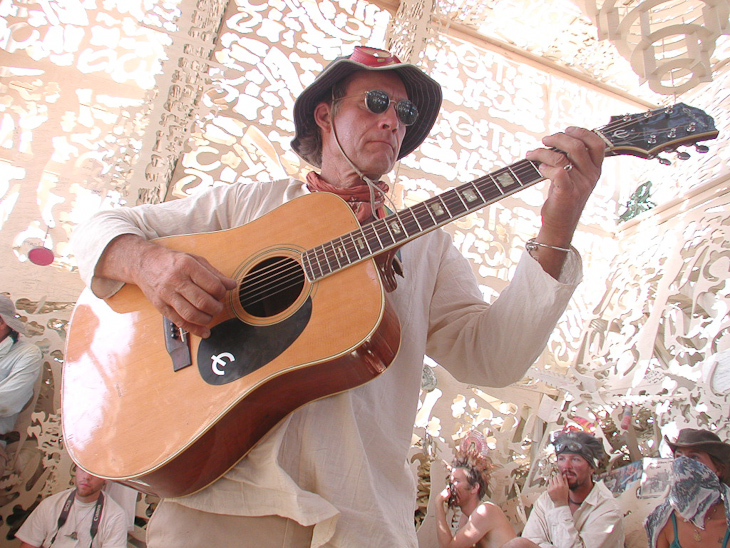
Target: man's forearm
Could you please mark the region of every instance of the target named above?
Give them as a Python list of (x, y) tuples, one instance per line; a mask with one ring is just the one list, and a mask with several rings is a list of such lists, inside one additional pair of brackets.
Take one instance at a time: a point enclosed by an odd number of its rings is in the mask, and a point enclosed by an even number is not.
[(146, 256), (156, 245), (137, 235), (131, 234), (124, 234), (115, 238), (108, 244), (97, 263), (94, 273), (95, 277), (119, 281), (127, 283), (135, 283), (137, 273), (144, 263)]
[(437, 536), (439, 544), (439, 548), (446, 548), (453, 539), (451, 531), (446, 519), (446, 513), (442, 503), (437, 506), (436, 514), (437, 520)]

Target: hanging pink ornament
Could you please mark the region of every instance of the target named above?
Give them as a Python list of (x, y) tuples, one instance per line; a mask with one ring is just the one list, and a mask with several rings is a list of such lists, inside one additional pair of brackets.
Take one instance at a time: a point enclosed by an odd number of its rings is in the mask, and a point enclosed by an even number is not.
[(34, 264), (40, 266), (47, 266), (53, 263), (55, 259), (53, 251), (45, 247), (47, 238), (51, 227), (48, 227), (41, 246), (37, 246), (31, 249), (28, 253), (28, 259)]
[(53, 252), (49, 249), (45, 247), (33, 247), (28, 253), (28, 259), (34, 264), (40, 266), (47, 266), (54, 262), (55, 257)]

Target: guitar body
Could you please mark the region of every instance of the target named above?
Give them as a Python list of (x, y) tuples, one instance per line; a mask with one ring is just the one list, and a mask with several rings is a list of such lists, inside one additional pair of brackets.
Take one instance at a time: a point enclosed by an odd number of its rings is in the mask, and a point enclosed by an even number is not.
[[(62, 387), (62, 413), (65, 445), (74, 461), (88, 472), (163, 497), (184, 496), (206, 487), (238, 462), (269, 431), (291, 412), (308, 402), (361, 385), (382, 373), (398, 353), (400, 325), (389, 305), (373, 259), (368, 259), (311, 284), (302, 274), (299, 259), (303, 251), (360, 226), (349, 208), (340, 198), (323, 192), (301, 197), (242, 227), (218, 232), (157, 239), (162, 246), (203, 256), (221, 272), (239, 281), (239, 289), (229, 292), (225, 311), (211, 323), (211, 338), (189, 337), (191, 365), (175, 370), (167, 345), (165, 320), (136, 286), (128, 284), (108, 300), (97, 299), (87, 288), (78, 300), (70, 323)], [(255, 304), (249, 304), (251, 289), (257, 294), (262, 274), (273, 271), (279, 279), (290, 279), (289, 288)]]

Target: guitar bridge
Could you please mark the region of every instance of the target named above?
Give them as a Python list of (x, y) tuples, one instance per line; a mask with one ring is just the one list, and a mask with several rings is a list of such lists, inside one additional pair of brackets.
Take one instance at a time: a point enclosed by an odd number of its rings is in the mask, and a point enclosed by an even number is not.
[(172, 360), (174, 371), (178, 371), (188, 366), (192, 365), (190, 350), (187, 336), (187, 332), (181, 329), (175, 324), (165, 317), (163, 320), (163, 327), (165, 335), (165, 343), (167, 351)]

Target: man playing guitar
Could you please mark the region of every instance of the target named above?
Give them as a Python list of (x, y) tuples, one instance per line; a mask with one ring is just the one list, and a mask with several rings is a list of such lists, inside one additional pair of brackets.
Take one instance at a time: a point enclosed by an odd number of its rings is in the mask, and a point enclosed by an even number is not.
[[(413, 518), (414, 480), (406, 462), (417, 405), (424, 357), (427, 353), (461, 381), (487, 386), (504, 386), (519, 380), (543, 349), (582, 275), (580, 257), (570, 245), (583, 208), (600, 175), (605, 145), (596, 133), (576, 127), (544, 138), (545, 146), (526, 155), (552, 183), (541, 213), (542, 226), (519, 264), (511, 283), (493, 304), (485, 304), (470, 267), (443, 230), (436, 229), (399, 247), (396, 286), (387, 296), (400, 324), (400, 343), (387, 370), (368, 383), (301, 406), (282, 420), (239, 462), (208, 487), (188, 496), (163, 500), (148, 526), (149, 548), (231, 546), (275, 547), (322, 546), (417, 547)], [(152, 240), (168, 236), (226, 230), (252, 222), (293, 199), (315, 193), (335, 193), (347, 201), (362, 226), (384, 216), (383, 195), (388, 186), (379, 179), (425, 140), (436, 120), (442, 99), (440, 85), (415, 66), (401, 62), (388, 52), (359, 46), (352, 55), (335, 60), (300, 94), (293, 109), (296, 132), (292, 148), (315, 168), (303, 182), (292, 179), (267, 183), (220, 185), (183, 200), (101, 212), (77, 230), (73, 241), (83, 279), (98, 298), (108, 299), (125, 284), (136, 284), (158, 312), (194, 337), (215, 338), (214, 322), (238, 282), (233, 272), (223, 273), (199, 254), (174, 250)], [(305, 210), (290, 222), (305, 234), (313, 223), (328, 225), (328, 211)], [(348, 285), (338, 292), (357, 310), (369, 307), (374, 299), (360, 287)], [(210, 377), (223, 373), (232, 362), (219, 359)], [(339, 321), (329, 325), (331, 339), (341, 337)], [(426, 215), (439, 216), (436, 206)], [(160, 395), (175, 402), (175, 394)]]

